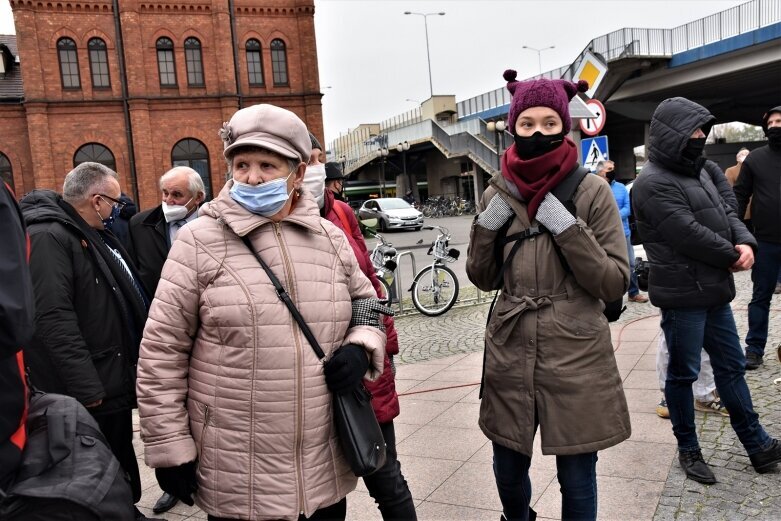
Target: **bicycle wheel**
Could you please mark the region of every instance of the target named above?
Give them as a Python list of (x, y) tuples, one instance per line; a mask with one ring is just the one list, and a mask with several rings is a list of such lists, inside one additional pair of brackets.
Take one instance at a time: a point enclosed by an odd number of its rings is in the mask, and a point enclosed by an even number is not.
[(383, 295), (382, 300), (389, 300), (391, 297), (390, 287), (388, 283), (385, 279), (384, 277), (378, 276), (378, 279), (382, 288)]
[(423, 269), (415, 278), (411, 289), (413, 304), (422, 314), (429, 316), (439, 316), (448, 311), (456, 302), (459, 291), (459, 285), (458, 280), (454, 272), (446, 266), (437, 264)]

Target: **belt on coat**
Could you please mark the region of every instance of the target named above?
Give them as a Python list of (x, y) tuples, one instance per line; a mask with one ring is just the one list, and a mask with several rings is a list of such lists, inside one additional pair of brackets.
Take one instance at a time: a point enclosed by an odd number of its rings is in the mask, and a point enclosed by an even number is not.
[(497, 326), (491, 330), (492, 341), (496, 344), (504, 344), (515, 327), (518, 320), (526, 311), (536, 311), (550, 305), (555, 301), (568, 299), (568, 293), (562, 293), (554, 295), (546, 295), (534, 297), (526, 295), (519, 297), (503, 293), (502, 298), (516, 305), (510, 306), (505, 310), (497, 309), (496, 317), (491, 321)]

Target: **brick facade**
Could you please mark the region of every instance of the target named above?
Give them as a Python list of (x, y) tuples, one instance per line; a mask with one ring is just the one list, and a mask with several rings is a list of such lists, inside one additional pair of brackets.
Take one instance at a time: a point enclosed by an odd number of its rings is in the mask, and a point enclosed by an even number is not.
[[(112, 152), (123, 190), (132, 197), (137, 192), (141, 209), (159, 204), (158, 177), (172, 166), (172, 149), (183, 139), (196, 139), (206, 148), (212, 193), (217, 193), (224, 184), (226, 168), (217, 131), (240, 106), (270, 102), (296, 112), (320, 140), (323, 136), (322, 112), (314, 28), (314, 0), (160, 0), (156, 1), (120, 0), (118, 17), (121, 25), (121, 39), (117, 35), (113, 0), (90, 0), (66, 2), (11, 0), (24, 85), (24, 102), (14, 105), (0, 105), (0, 116), (6, 137), (0, 143), (0, 150), (12, 163), (17, 193), (22, 194), (36, 187), (60, 190), (65, 175), (72, 169), (76, 151), (85, 144), (98, 143)], [(61, 38), (69, 38), (76, 43), (80, 88), (63, 88), (57, 44)], [(106, 45), (110, 87), (93, 88), (88, 42), (99, 37)], [(176, 86), (161, 86), (156, 45), (161, 36), (172, 40), (176, 80)], [(189, 85), (184, 41), (195, 37), (200, 43), (203, 85)], [(250, 87), (245, 44), (250, 38), (260, 41), (264, 85)], [(288, 84), (273, 84), (271, 42), (277, 38), (285, 44)], [(239, 83), (237, 89), (229, 4), (234, 4)], [(119, 49), (124, 48), (127, 100), (130, 132), (126, 124)], [(132, 138), (133, 155), (128, 145)]]

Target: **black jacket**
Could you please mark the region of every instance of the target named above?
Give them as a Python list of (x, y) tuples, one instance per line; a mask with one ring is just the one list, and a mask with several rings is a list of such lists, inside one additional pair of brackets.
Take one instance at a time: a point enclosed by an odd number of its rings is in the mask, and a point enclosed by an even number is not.
[(163, 214), (161, 204), (155, 208), (138, 213), (131, 218), (129, 226), (128, 251), (140, 275), (141, 280), (150, 296), (153, 297), (165, 262), (170, 248), (168, 227)]
[(22, 347), (28, 343), (32, 335), (34, 314), (32, 285), (27, 262), (28, 246), (23, 220), (14, 196), (4, 183), (0, 181), (0, 460), (0, 488), (6, 489), (20, 462), (25, 440), (25, 434), (23, 418), (27, 403), (23, 374)]
[(92, 409), (93, 414), (109, 413), (135, 406), (135, 378), (139, 344), (147, 312), (146, 303), (133, 286), (105, 244), (110, 244), (128, 260), (128, 255), (112, 234), (100, 234), (86, 223), (74, 208), (53, 191), (37, 190), (27, 195), (20, 203), (27, 224), (32, 246), (30, 265), (36, 304), (35, 334), (30, 344), (23, 349), (33, 385), (44, 391), (69, 395), (86, 404), (102, 399), (102, 405)]
[(636, 218), (644, 246), (651, 262), (649, 281), (649, 292), (652, 303), (659, 308), (702, 308), (725, 304), (735, 297), (734, 281), (729, 268), (740, 257), (734, 246), (746, 243), (756, 250), (756, 242), (738, 218), (733, 208), (721, 197), (710, 173), (705, 169), (703, 159), (693, 162), (682, 157), (682, 152), (693, 132), (698, 128), (709, 129), (715, 119), (706, 109), (684, 98), (672, 98), (662, 102), (654, 113), (650, 127), (649, 160), (634, 185), (632, 191)]
[(119, 240), (123, 247), (128, 248), (128, 228), (130, 219), (138, 212), (138, 208), (135, 203), (130, 197), (123, 193), (122, 193), (119, 200), (125, 204), (119, 215), (115, 220), (111, 231)]
[[(754, 233), (759, 240), (776, 243), (781, 243), (781, 149), (774, 149), (769, 145), (765, 145), (750, 152), (743, 162), (734, 190), (739, 206), (737, 215), (744, 215), (747, 206), (751, 199), (751, 216)], [(781, 107), (778, 107), (776, 111), (781, 112)]]

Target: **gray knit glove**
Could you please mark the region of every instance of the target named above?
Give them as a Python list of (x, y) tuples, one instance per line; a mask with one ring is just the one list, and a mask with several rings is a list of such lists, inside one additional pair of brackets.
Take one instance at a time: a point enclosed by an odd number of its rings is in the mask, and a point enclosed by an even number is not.
[(495, 231), (500, 229), (505, 222), (513, 216), (514, 212), (507, 202), (499, 194), (495, 194), (489, 202), (485, 210), (478, 215), (477, 222), (480, 226), (488, 230)]
[(539, 207), (535, 217), (537, 221), (543, 225), (554, 235), (558, 235), (570, 227), (576, 224), (576, 219), (558, 199), (552, 193), (548, 192)]

